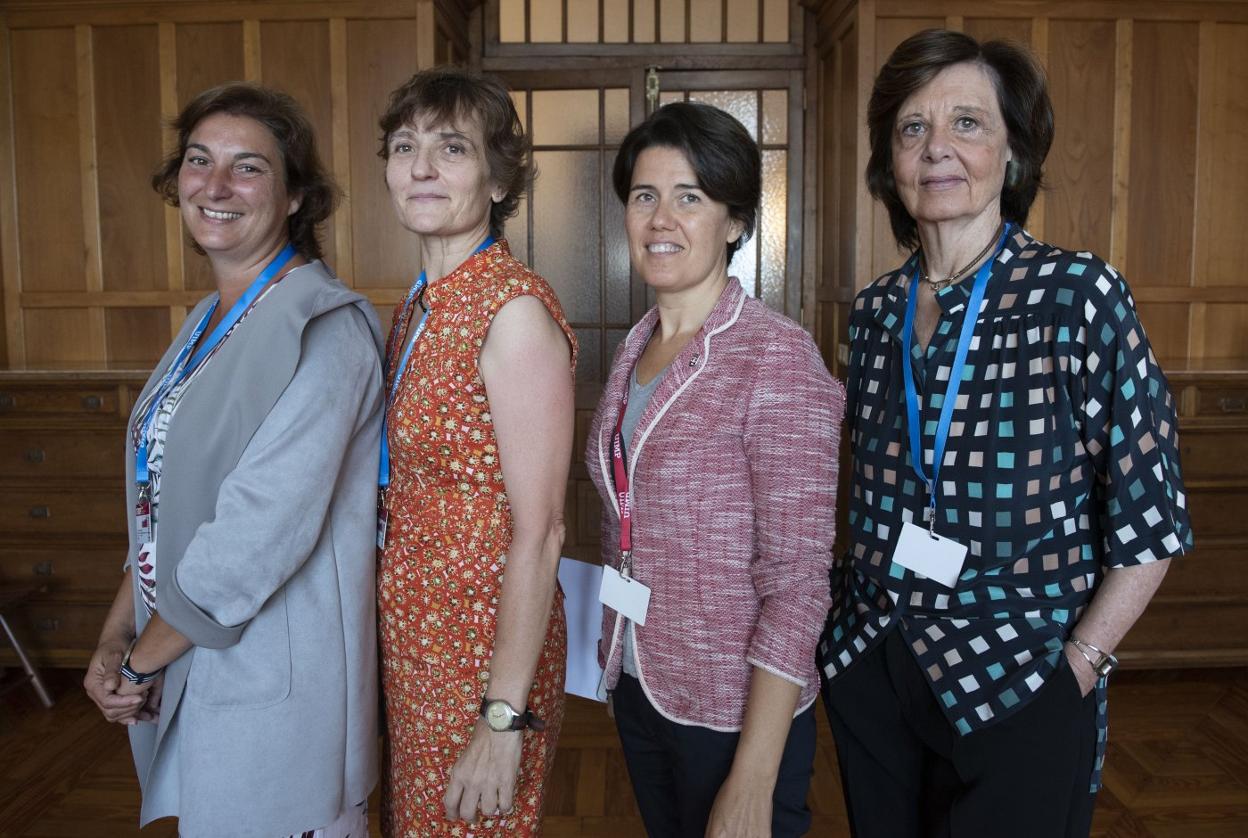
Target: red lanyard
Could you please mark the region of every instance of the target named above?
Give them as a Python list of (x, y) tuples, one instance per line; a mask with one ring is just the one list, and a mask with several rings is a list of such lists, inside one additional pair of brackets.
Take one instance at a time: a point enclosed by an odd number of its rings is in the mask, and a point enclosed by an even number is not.
[(631, 373), (626, 381), (620, 407), (620, 412), (612, 439), (613, 474), (620, 519), (620, 553), (621, 557), (620, 572), (624, 575), (628, 575), (631, 559), (631, 542), (632, 517), (630, 487), (622, 434), (622, 428), (629, 397), (629, 382), (632, 377)]

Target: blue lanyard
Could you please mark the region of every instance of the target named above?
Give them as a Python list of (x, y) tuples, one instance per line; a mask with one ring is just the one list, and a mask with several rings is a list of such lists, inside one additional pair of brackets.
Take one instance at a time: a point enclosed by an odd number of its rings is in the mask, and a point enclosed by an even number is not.
[[(387, 488), (390, 482), (390, 456), (388, 438), (387, 415), (396, 398), (402, 380), (406, 372), (413, 349), (425, 328), (430, 311), (422, 305), (422, 314), (405, 346), (391, 384), (383, 417), (380, 451), (378, 485), (383, 490)], [(400, 322), (409, 320), (412, 304), (422, 293), (428, 284), (426, 273), (423, 269), (420, 275), (410, 288), (404, 302)], [(493, 236), (489, 236), (474, 250), (473, 255), (486, 249), (495, 243)]]
[[(265, 268), (234, 304), (222, 320), (196, 350), (196, 345), (203, 334), (217, 307), (219, 299), (207, 311), (175, 358), (166, 374), (154, 391), (141, 426), (136, 447), (135, 477), (138, 484), (143, 485), (149, 482), (147, 437), (161, 402), (168, 396), (169, 392), (195, 370), (245, 314), (266, 284), (283, 268), (297, 252), (293, 244), (287, 244)], [(190, 360), (184, 364), (189, 354)]]
[(993, 255), (976, 273), (971, 294), (966, 306), (954, 360), (934, 439), (934, 452), (931, 478), (924, 471), (920, 413), (914, 376), (911, 351), (918, 294), (918, 280), (917, 269), (911, 280), (902, 334), (903, 370), (912, 465), (917, 476), (928, 489), (930, 506), (929, 529), (934, 530), (937, 502), (937, 481), (969, 349), (992, 268), (1009, 234), (1011, 225), (1006, 224)]

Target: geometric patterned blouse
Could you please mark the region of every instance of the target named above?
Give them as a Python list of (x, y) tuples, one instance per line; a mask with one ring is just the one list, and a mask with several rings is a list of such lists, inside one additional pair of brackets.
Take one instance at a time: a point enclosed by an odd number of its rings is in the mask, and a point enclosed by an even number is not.
[(1127, 285), (1115, 270), (1090, 253), (1059, 250), (1014, 227), (993, 267), (969, 352), (941, 468), (936, 531), (969, 547), (961, 576), (953, 590), (890, 561), (903, 522), (922, 523), (927, 496), (910, 463), (902, 362), (912, 362), (920, 401), (925, 471), (930, 475), (933, 440), (970, 291), (969, 281), (939, 291), (940, 321), (926, 353), (915, 342), (909, 360), (901, 356), (907, 287), (918, 277), (915, 257), (860, 292), (851, 315), (847, 415), (853, 452), (848, 551), (833, 573), (833, 607), (820, 647), (820, 665), (828, 679), (843, 671), (894, 628), (901, 631), (949, 721), (962, 735), (985, 727), (1025, 706), (1057, 667), (1064, 644), (1107, 569), (1141, 564), (1188, 552), (1193, 542), (1179, 462), (1175, 404), (1139, 321)]

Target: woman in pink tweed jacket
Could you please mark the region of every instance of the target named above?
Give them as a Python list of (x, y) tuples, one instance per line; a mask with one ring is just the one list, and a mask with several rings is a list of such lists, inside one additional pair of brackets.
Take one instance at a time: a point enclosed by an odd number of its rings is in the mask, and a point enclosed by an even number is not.
[(589, 434), (586, 463), (604, 500), (603, 563), (618, 570), (622, 565), (614, 438), (620, 436), (619, 468), (627, 470), (631, 516), (631, 576), (652, 591), (643, 625), (606, 606), (599, 654), (638, 803), (649, 835), (801, 835), (810, 827), (805, 801), (813, 765), (815, 729), (812, 706), (820, 688), (814, 651), (830, 603), (829, 586), (843, 389), (828, 373), (812, 340), (798, 325), (747, 295), (726, 270), (732, 255), (753, 229), (760, 189), (759, 148), (732, 117), (707, 105), (676, 103), (660, 109), (626, 137), (615, 163), (614, 185), (624, 205), (633, 268), (656, 292), (657, 305), (641, 319), (618, 350)]

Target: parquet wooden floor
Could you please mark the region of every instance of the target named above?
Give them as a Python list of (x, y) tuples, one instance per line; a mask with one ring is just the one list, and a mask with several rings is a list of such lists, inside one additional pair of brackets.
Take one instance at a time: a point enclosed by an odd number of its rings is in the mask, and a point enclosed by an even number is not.
[[(1110, 750), (1093, 832), (1099, 838), (1200, 838), (1248, 836), (1248, 669), (1119, 674), (1110, 688)], [(27, 687), (0, 698), (0, 836), (62, 838), (176, 837), (175, 824), (166, 820), (137, 831), (138, 791), (123, 730), (105, 723), (78, 687), (80, 675), (71, 671), (47, 673), (58, 702), (52, 711), (44, 711)], [(643, 835), (615, 732), (601, 705), (573, 698), (568, 709), (545, 820), (547, 838), (630, 838)], [(810, 802), (815, 817), (811, 835), (830, 838), (847, 834), (833, 743), (820, 710), (819, 748)]]

